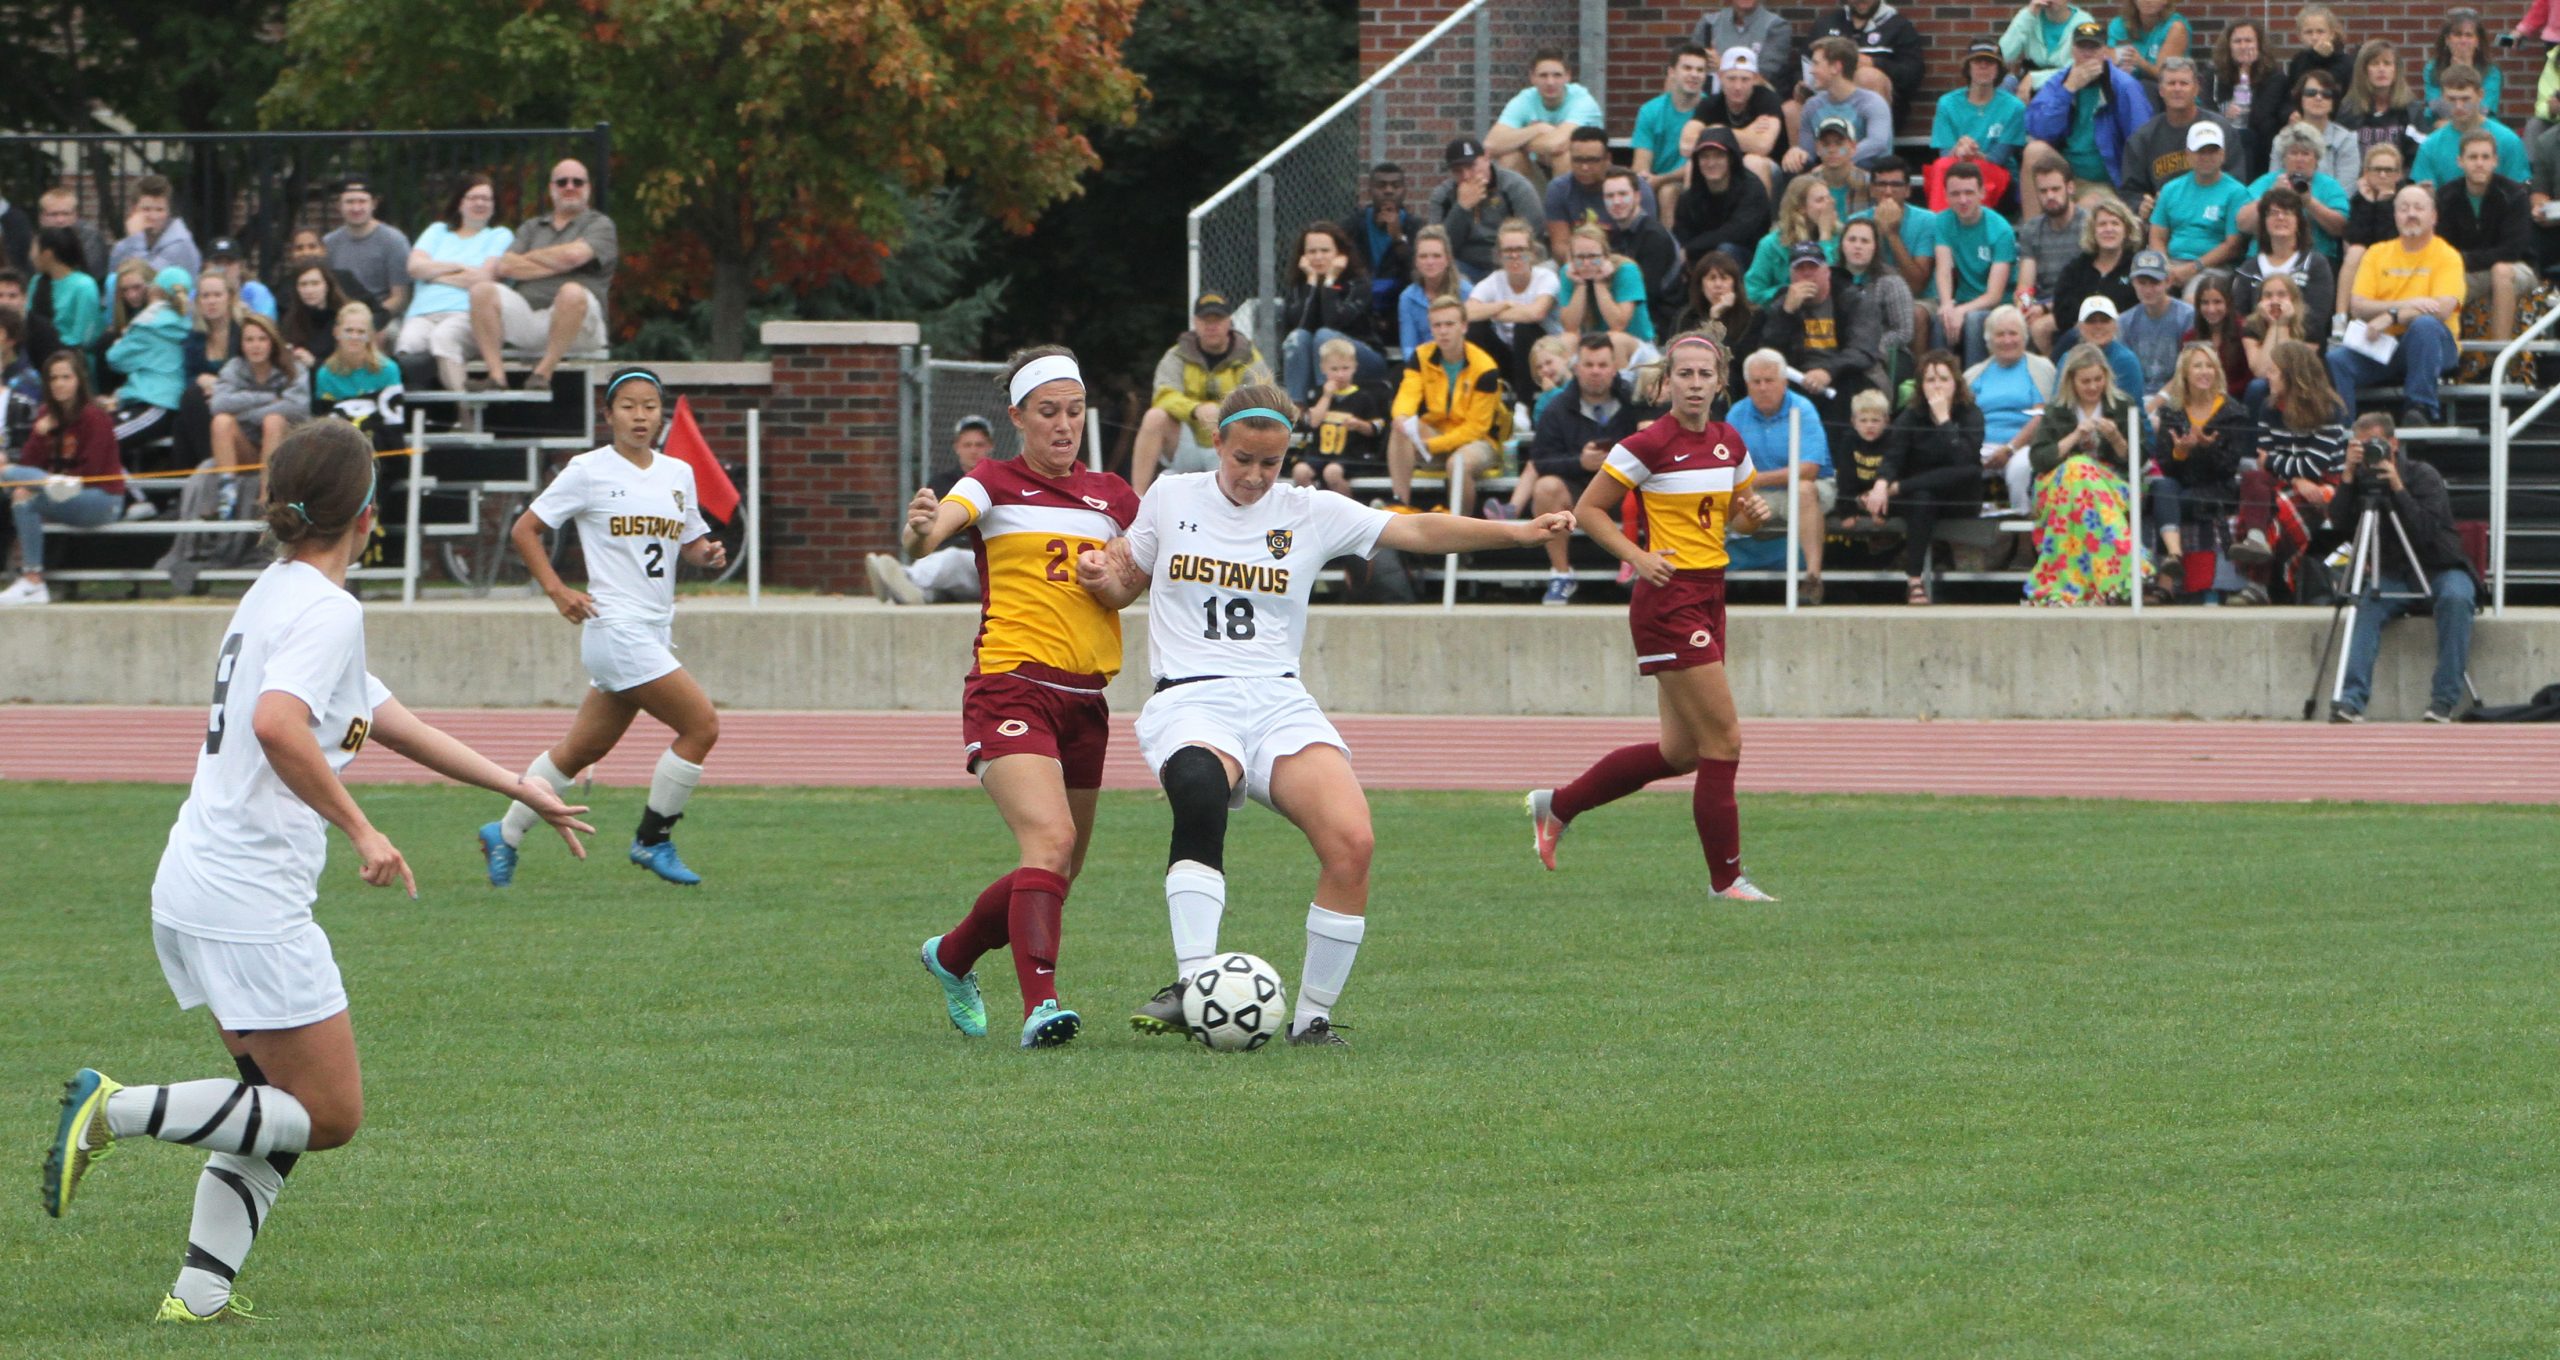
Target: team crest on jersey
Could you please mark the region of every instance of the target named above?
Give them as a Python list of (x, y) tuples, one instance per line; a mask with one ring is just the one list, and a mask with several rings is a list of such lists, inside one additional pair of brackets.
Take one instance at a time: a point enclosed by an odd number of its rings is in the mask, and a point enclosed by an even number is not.
[(1082, 496), (1083, 502), (1096, 511), (1108, 513), (1110, 507), (1109, 502), (1101, 498), (1090, 496)]
[(682, 490), (673, 490), (672, 494), (675, 507), (679, 515), (683, 514), (686, 508), (686, 498)]
[(999, 724), (997, 730), (1000, 735), (1007, 737), (1018, 737), (1027, 733), (1029, 729), (1028, 723), (1020, 719), (1006, 719)]
[(1286, 529), (1277, 529), (1266, 532), (1266, 545), (1274, 558), (1284, 558), (1290, 554), (1294, 540), (1293, 531)]

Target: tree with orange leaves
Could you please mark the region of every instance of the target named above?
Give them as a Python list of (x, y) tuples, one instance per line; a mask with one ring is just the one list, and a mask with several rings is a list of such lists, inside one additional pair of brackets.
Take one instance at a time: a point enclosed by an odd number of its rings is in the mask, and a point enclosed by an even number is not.
[(1121, 56), (1139, 0), (294, 0), (287, 22), (288, 66), (261, 106), (271, 124), (416, 128), (610, 121), (615, 153), (611, 210), (650, 237), (696, 240), (709, 257), (714, 357), (741, 354), (747, 301), (758, 277), (790, 279), (804, 263), (837, 255), (845, 277), (872, 276), (903, 234), (910, 192), (967, 180), (976, 206), (1006, 228), (1022, 231), (1099, 163), (1083, 129), (1131, 121), (1143, 91)]

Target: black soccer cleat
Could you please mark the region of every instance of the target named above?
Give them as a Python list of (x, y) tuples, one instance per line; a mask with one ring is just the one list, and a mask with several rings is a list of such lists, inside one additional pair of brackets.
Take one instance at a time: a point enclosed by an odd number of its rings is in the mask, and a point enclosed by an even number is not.
[(1349, 1046), (1341, 1031), (1331, 1024), (1327, 1018), (1320, 1017), (1313, 1020), (1303, 1029), (1291, 1033), (1288, 1042), (1293, 1046)]

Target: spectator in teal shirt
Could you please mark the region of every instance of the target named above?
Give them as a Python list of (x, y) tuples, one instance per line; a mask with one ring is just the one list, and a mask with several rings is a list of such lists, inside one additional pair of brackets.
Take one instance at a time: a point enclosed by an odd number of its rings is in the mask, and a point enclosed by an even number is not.
[(81, 268), (82, 252), (77, 233), (70, 227), (41, 228), (34, 244), (33, 261), (50, 295), (53, 322), (63, 348), (87, 352), (103, 334), (105, 324), (102, 294), (97, 280)]
[(1647, 291), (1642, 269), (1627, 257), (1610, 252), (1607, 228), (1590, 223), (1571, 231), (1566, 266), (1558, 280), (1557, 308), (1565, 333), (1607, 332), (1625, 334), (1650, 344), (1657, 336), (1646, 300)]
[(2476, 69), (2458, 64), (2443, 72), (2440, 99), (2446, 120), (2424, 139), (2411, 166), (2410, 178), (2431, 188), (2462, 178), (2458, 148), (2463, 134), (2486, 128), (2496, 143), (2499, 176), (2525, 184), (2531, 181), (2531, 164), (2519, 135), (2485, 113), (2481, 78)]
[(1579, 127), (1603, 128), (1606, 122), (1597, 101), (1586, 88), (1572, 81), (1570, 68), (1560, 51), (1540, 51), (1533, 60), (1530, 87), (1521, 91), (1506, 106), (1482, 141), (1498, 166), (1523, 174), (1529, 173), (1533, 159), (1542, 165), (1546, 179), (1563, 173), (1567, 167), (1571, 134)]
[(2200, 119), (2187, 131), (2191, 170), (2161, 187), (2150, 222), (2150, 246), (2168, 257), (2167, 281), (2173, 289), (2188, 290), (2204, 271), (2224, 271), (2241, 257), (2245, 240), (2240, 231), (2240, 212), (2252, 202), (2247, 188), (2223, 174), (2225, 155), (2222, 130), (2214, 123)]
[(1694, 44), (1679, 48), (1667, 73), (1664, 91), (1640, 107), (1632, 136), (1633, 170), (1656, 187), (1656, 219), (1666, 223), (1674, 219), (1677, 199), (1685, 179), (1687, 158), (1682, 149), (1683, 132), (1703, 97), (1709, 69), (1707, 49)]
[(1994, 164), (2014, 174), (2025, 142), (2025, 105), (2017, 96), (1998, 87), (2004, 69), (1998, 44), (1986, 40), (1973, 43), (1966, 57), (1966, 87), (1943, 94), (1937, 103), (1930, 144), (1942, 158), (1976, 160)]

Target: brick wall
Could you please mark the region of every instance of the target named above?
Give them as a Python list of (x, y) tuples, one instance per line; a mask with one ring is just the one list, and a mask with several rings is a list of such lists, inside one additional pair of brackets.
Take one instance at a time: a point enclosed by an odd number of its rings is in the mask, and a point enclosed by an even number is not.
[[(1671, 52), (1710, 5), (1610, 3), (1606, 5), (1609, 40), (1605, 85), (1611, 133), (1625, 135), (1642, 103), (1659, 92)], [(1437, 168), (1437, 149), (1458, 132), (1472, 104), (1473, 48), (1461, 27), (1437, 59), (1399, 79), (1390, 103), (1391, 141), (1396, 159)], [(1578, 51), (1578, 5), (1571, 0), (1497, 0), (1494, 28), (1493, 84), (1495, 108), (1526, 84), (1528, 57), (1541, 46), (1556, 46), (1576, 55), (1578, 72), (1586, 65)], [(1998, 38), (2019, 6), (2000, 3), (1936, 3), (1901, 6), (1926, 38), (1930, 81), (1914, 105), (1914, 132), (1926, 133), (1925, 108), (1960, 79), (1958, 56), (1976, 38)], [(2379, 36), (2400, 45), (2406, 70), (2418, 70), (2448, 7), (2407, 0), (2338, 0), (2333, 4), (2354, 45)], [(1362, 71), (1373, 71), (1447, 15), (1454, 5), (1363, 3), (1361, 42)], [(2178, 0), (2174, 7), (2195, 26), (2201, 57), (2226, 23), (2239, 18), (2266, 23), (2269, 6), (2237, 0)], [(2507, 89), (2501, 113), (2510, 126), (2522, 127), (2540, 66), (2527, 47), (2499, 55)], [(1794, 24), (1800, 49), (1825, 9), (1785, 3), (1776, 8)], [(2273, 50), (2282, 57), (2293, 51), (2291, 16), (2297, 5), (2274, 6)], [(2490, 37), (2521, 16), (2521, 7), (2484, 7)], [(2120, 11), (2079, 0), (2103, 21)]]

